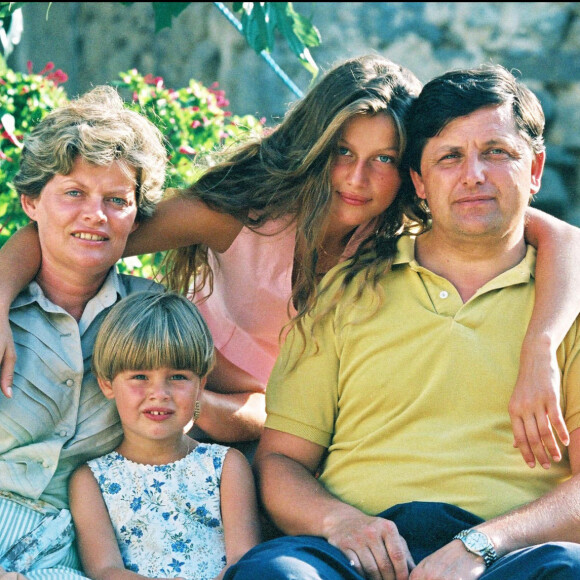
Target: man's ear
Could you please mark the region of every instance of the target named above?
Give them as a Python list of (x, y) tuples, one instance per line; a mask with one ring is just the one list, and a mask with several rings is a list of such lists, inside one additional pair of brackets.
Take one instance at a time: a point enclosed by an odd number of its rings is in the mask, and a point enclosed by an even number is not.
[(20, 200), (21, 206), (26, 214), (32, 221), (36, 221), (37, 203), (40, 197), (31, 197), (24, 194), (20, 196)]
[(112, 387), (112, 382), (108, 380), (100, 378), (97, 378), (98, 383), (100, 388), (104, 395), (107, 399), (114, 399), (114, 393)]
[(422, 199), (426, 199), (425, 190), (423, 180), (421, 175), (416, 171), (410, 168), (410, 174), (417, 196)]
[(541, 185), (541, 180), (545, 163), (546, 155), (544, 151), (535, 154), (532, 162), (531, 175), (531, 184), (530, 193), (532, 196), (538, 193), (540, 189)]

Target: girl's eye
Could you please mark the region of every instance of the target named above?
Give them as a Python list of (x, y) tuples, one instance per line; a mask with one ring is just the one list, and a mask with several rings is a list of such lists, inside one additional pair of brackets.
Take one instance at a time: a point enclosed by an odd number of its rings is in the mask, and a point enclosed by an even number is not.
[(135, 374), (134, 376), (133, 374), (131, 378), (134, 380), (147, 380), (147, 376), (144, 374)]
[(171, 376), (171, 380), (187, 380), (187, 377), (183, 374), (174, 374)]

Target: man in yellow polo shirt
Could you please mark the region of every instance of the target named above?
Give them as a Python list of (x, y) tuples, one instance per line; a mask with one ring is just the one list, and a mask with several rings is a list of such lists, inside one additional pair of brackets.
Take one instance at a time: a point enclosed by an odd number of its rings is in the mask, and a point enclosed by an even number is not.
[(432, 215), (432, 228), (418, 237), (401, 237), (392, 270), (380, 278), (377, 290), (360, 275), (348, 284), (337, 306), (329, 309), (334, 289), (323, 294), (313, 315), (307, 318), (302, 333), (293, 330), (286, 342), (267, 389), (268, 420), (255, 458), (264, 505), (279, 528), (288, 535), (252, 549), (225, 578), (310, 579), (511, 579), (580, 579), (580, 340), (576, 321), (557, 351), (562, 378), (562, 408), (571, 439), (562, 460), (547, 470), (530, 470), (514, 446), (508, 404), (517, 375), (520, 349), (534, 303), (535, 252), (524, 240), (524, 211), (540, 188), (545, 156), (543, 140), (544, 116), (538, 99), (503, 67), (491, 66), (444, 74), (426, 85), (410, 113), (408, 160), (417, 195), (427, 203)]

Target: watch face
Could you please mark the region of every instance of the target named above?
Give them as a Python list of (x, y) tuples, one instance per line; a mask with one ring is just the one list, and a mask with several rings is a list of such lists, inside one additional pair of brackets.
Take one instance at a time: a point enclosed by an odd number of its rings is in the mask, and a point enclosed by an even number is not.
[(485, 534), (481, 533), (482, 532), (472, 531), (465, 539), (466, 545), (471, 549), (475, 551), (480, 552), (484, 550), (488, 545), (488, 540)]

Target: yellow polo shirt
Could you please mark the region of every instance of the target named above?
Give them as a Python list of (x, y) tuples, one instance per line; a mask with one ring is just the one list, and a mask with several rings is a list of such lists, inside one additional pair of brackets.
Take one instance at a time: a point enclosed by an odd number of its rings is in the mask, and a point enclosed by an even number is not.
[[(518, 373), (521, 346), (534, 304), (534, 281), (535, 251), (531, 246), (521, 263), (487, 283), (465, 305), (452, 283), (420, 266), (414, 259), (414, 237), (401, 238), (394, 266), (380, 283), (385, 298), (379, 305), (374, 291), (366, 289), (356, 305), (348, 300), (356, 284), (352, 283), (338, 308), (313, 328), (320, 352), (314, 353), (310, 344), (305, 354), (295, 332), (290, 333), (274, 368), (267, 389), (267, 427), (293, 434), (328, 448), (328, 454), (319, 479), (332, 494), (367, 513), (375, 515), (395, 504), (413, 501), (434, 501), (451, 503), (487, 519), (534, 500), (571, 475), (567, 454), (549, 470), (529, 468), (513, 445), (513, 435), (507, 407)], [(580, 364), (577, 320), (557, 352), (563, 375), (562, 402), (569, 431), (580, 427)]]

